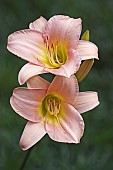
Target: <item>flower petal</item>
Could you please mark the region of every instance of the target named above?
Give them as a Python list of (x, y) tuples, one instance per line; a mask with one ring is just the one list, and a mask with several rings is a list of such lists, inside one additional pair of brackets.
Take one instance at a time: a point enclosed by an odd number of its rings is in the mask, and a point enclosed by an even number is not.
[(7, 47), (9, 51), (22, 58), (23, 59), (36, 64), (41, 65), (39, 61), (38, 62), (38, 58), (39, 56), (43, 58), (45, 57), (44, 46), (44, 41), (42, 35), (42, 34), (35, 30), (25, 29), (27, 30), (24, 30), (18, 31), (12, 34), (8, 37), (8, 45)]
[(78, 94), (79, 89), (77, 80), (74, 75), (72, 76), (69, 78), (68, 78), (61, 76), (56, 76), (50, 85), (48, 89), (47, 94), (54, 93), (61, 96), (65, 102), (69, 103), (73, 103), (73, 102)]
[(79, 143), (84, 131), (84, 122), (82, 117), (79, 113), (72, 105), (65, 103), (64, 106), (64, 113), (59, 114), (58, 116), (59, 122), (65, 131), (66, 132), (70, 135), (70, 137), (76, 142), (74, 143)]
[(46, 73), (48, 72), (43, 69), (45, 68), (37, 65), (35, 65), (31, 63), (28, 63), (24, 65), (21, 69), (18, 76), (18, 80), (20, 85), (24, 84), (27, 80), (33, 76), (34, 76), (38, 74), (41, 74)]
[(25, 150), (29, 149), (31, 147), (39, 141), (46, 133), (46, 131), (45, 131), (43, 122), (38, 123), (34, 123), (29, 121), (26, 125), (20, 140), (20, 143), (19, 144), (22, 149)]
[(30, 78), (27, 82), (27, 87), (29, 88), (33, 88), (44, 89), (48, 89), (48, 88), (50, 84), (49, 82), (39, 76), (34, 76)]
[(69, 134), (65, 132), (65, 131), (59, 123), (58, 119), (54, 116), (48, 116), (46, 119), (46, 127), (45, 125), (46, 131), (51, 139), (58, 142), (73, 143), (74, 143), (74, 141), (70, 136)]
[(98, 59), (98, 50), (97, 46), (93, 43), (88, 41), (82, 40), (80, 40), (76, 49), (76, 50), (80, 56), (82, 60), (90, 59), (94, 58)]
[(30, 23), (29, 28), (33, 30), (38, 30), (36, 31), (43, 32), (45, 29), (45, 27), (47, 23), (47, 20), (41, 16), (41, 17), (34, 21), (35, 22)]
[(15, 112), (17, 113), (24, 118), (33, 122), (40, 122), (42, 120), (41, 105), (41, 99), (42, 101), (46, 93), (46, 90), (38, 89), (32, 89), (20, 88), (16, 88), (15, 90), (14, 88), (13, 94), (10, 100), (10, 103)]
[(64, 77), (69, 77), (75, 73), (79, 68), (81, 63), (81, 60), (80, 55), (79, 57), (75, 50), (71, 49), (68, 51), (69, 57), (66, 63), (59, 68), (57, 69), (53, 69), (45, 68), (45, 70), (53, 74), (57, 75), (66, 76)]
[(76, 19), (71, 18), (66, 16), (61, 15), (58, 15), (51, 17), (47, 23), (46, 30), (45, 32), (44, 32), (46, 36), (48, 36), (49, 39), (49, 43), (53, 42), (54, 40), (57, 41), (63, 42), (64, 43), (65, 41), (68, 46), (68, 48), (75, 48), (77, 46), (79, 38), (80, 38), (81, 28), (81, 20), (80, 18)]
[(74, 106), (79, 113), (81, 113), (86, 112), (94, 108), (98, 105), (99, 105), (98, 96), (99, 95), (95, 92), (80, 92), (77, 97), (74, 103)]
[(65, 109), (64, 113), (60, 114), (58, 114), (58, 117), (52, 116), (54, 117), (48, 117), (47, 121), (46, 122), (46, 130), (51, 139), (52, 139), (59, 142), (77, 143), (81, 142), (80, 141), (81, 136), (82, 137), (84, 129), (84, 124), (83, 120), (81, 116), (76, 110), (74, 107), (68, 104), (65, 104)]

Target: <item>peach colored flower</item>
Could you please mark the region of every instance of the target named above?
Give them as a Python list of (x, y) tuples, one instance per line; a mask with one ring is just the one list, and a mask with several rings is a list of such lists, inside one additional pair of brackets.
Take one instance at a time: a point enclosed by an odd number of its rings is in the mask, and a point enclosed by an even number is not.
[(28, 149), (35, 144), (47, 133), (51, 139), (60, 142), (75, 143), (79, 143), (84, 131), (84, 122), (82, 116), (79, 114), (94, 108), (99, 104), (98, 97), (96, 92), (79, 92), (77, 80), (74, 75), (69, 78), (60, 76), (56, 76), (51, 83), (43, 79), (38, 76), (34, 76), (28, 80), (27, 84), (28, 88), (18, 88), (14, 89), (13, 94), (10, 100), (11, 105), (14, 110), (21, 116), (28, 120), (28, 122), (24, 130), (20, 140), (20, 147), (24, 150)]
[(81, 32), (82, 27), (81, 20), (80, 18), (76, 19), (71, 18), (67, 16), (59, 15), (57, 15), (52, 17), (47, 21), (45, 18), (41, 17), (29, 25), (29, 29), (18, 31), (12, 34), (8, 37), (8, 47), (7, 45), (8, 50), (16, 55), (29, 62), (25, 65), (23, 67), (20, 71), (19, 76), (19, 82), (20, 84), (24, 84), (29, 78), (35, 75), (48, 72), (52, 73), (56, 75), (60, 75), (64, 76), (69, 77), (75, 73), (78, 70), (81, 63), (81, 60), (84, 60), (94, 58), (98, 59), (98, 49), (96, 45), (88, 41), (80, 40), (79, 40)]

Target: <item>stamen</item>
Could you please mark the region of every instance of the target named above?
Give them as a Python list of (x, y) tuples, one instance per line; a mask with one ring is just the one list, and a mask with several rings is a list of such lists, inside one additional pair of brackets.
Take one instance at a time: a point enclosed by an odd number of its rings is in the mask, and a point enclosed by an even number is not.
[(65, 63), (66, 59), (67, 59), (67, 55), (64, 47), (60, 42), (59, 44), (57, 40), (55, 43), (53, 43), (49, 44), (48, 39), (49, 41), (48, 35), (45, 40), (46, 54), (49, 64), (53, 67), (51, 68), (58, 68)]
[(49, 58), (49, 61), (53, 66), (58, 67), (59, 67), (59, 65), (56, 61), (55, 63), (54, 55), (55, 57), (55, 53), (54, 48), (52, 43), (52, 47), (49, 53), (48, 60)]
[(56, 46), (55, 51), (55, 58), (58, 64), (61, 64), (58, 58), (57, 50), (58, 52), (57, 47), (57, 43), (56, 45), (55, 48)]
[[(49, 113), (51, 115), (57, 116), (58, 113), (60, 112), (60, 105), (61, 105), (61, 100), (59, 100), (57, 99), (57, 100), (55, 98), (52, 99), (52, 98), (47, 100), (47, 107), (46, 108), (47, 108), (47, 113)], [(57, 100), (58, 100), (58, 101)]]

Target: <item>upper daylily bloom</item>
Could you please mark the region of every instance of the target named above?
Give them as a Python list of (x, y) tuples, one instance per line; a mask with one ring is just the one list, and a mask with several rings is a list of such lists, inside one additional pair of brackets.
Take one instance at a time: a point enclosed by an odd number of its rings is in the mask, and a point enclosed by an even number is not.
[(52, 17), (47, 21), (45, 18), (41, 17), (29, 25), (29, 29), (18, 31), (12, 34), (8, 37), (8, 47), (7, 45), (8, 50), (16, 55), (29, 62), (25, 65), (23, 67), (20, 71), (19, 74), (19, 84), (23, 84), (31, 77), (38, 74), (50, 72), (56, 75), (60, 75), (64, 76), (69, 77), (75, 73), (79, 68), (81, 63), (81, 60), (84, 60), (94, 58), (98, 59), (98, 49), (96, 45), (88, 41), (80, 40), (79, 41), (82, 27), (81, 20), (80, 18), (76, 19), (61, 15), (57, 15)]
[(60, 142), (75, 143), (79, 143), (84, 131), (84, 122), (82, 117), (80, 113), (82, 113), (92, 109), (99, 104), (98, 97), (96, 92), (79, 92), (77, 80), (74, 75), (69, 78), (60, 76), (56, 76), (51, 83), (43, 79), (38, 76), (34, 76), (28, 80), (27, 84), (28, 88), (18, 88), (14, 89), (13, 94), (10, 100), (11, 105), (14, 110), (21, 116), (28, 120), (28, 122), (24, 130), (20, 140), (20, 147), (25, 150), (31, 147), (35, 144), (47, 133), (51, 139)]

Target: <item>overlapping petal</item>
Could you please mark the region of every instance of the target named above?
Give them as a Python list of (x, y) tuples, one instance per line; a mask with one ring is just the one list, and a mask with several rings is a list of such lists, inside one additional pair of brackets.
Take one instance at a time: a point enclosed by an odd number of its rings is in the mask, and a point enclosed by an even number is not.
[(20, 85), (24, 84), (28, 79), (38, 74), (48, 73), (46, 72), (48, 71), (44, 70), (44, 67), (36, 65), (31, 63), (28, 63), (24, 65), (21, 69), (18, 76), (18, 80)]
[(25, 29), (27, 30), (24, 30), (18, 31), (12, 34), (8, 37), (8, 45), (7, 47), (9, 51), (25, 60), (26, 60), (32, 63), (39, 65), (41, 65), (42, 64), (38, 61), (38, 57), (45, 58), (46, 56), (45, 57), (44, 46), (44, 40), (42, 36), (42, 33), (39, 32), (35, 30)]
[(43, 17), (42, 16), (33, 22), (29, 24), (29, 28), (33, 30), (36, 30), (43, 33), (45, 29), (46, 23), (47, 25), (47, 20)]
[(97, 46), (93, 43), (88, 41), (83, 40), (79, 40), (78, 46), (77, 46), (76, 50), (80, 56), (82, 60), (92, 59), (93, 58), (98, 59), (98, 50)]
[(75, 143), (79, 143), (80, 142), (80, 138), (82, 137), (84, 129), (84, 122), (81, 116), (77, 110), (71, 105), (69, 104), (65, 104), (64, 109), (64, 113), (58, 114), (58, 117), (50, 118), (47, 119), (46, 124), (46, 130), (51, 139), (52, 139), (59, 142)]
[(61, 96), (65, 102), (69, 103), (73, 103), (73, 102), (78, 94), (78, 90), (79, 90), (77, 79), (76, 80), (75, 76), (70, 76), (72, 77), (68, 78), (61, 76), (56, 76), (53, 81), (50, 85), (48, 89), (47, 94), (52, 93), (53, 93), (57, 94)]
[(15, 112), (16, 112), (21, 116), (28, 120), (29, 120), (33, 122), (40, 122), (42, 119), (42, 115), (40, 109), (41, 103), (44, 97), (45, 97), (46, 92), (47, 91), (43, 89), (38, 90), (40, 89), (32, 89), (20, 88), (16, 88), (15, 90), (14, 88), (13, 94), (10, 100), (10, 103)]
[(58, 142), (70, 143), (74, 143), (73, 137), (72, 139), (69, 134), (65, 131), (59, 123), (58, 119), (55, 117), (50, 118), (49, 115), (46, 120), (46, 128), (45, 126), (46, 130), (46, 131), (51, 139)]
[(62, 111), (62, 113), (58, 115), (59, 122), (63, 128), (70, 136), (75, 142), (75, 143), (79, 143), (84, 131), (84, 122), (82, 117), (79, 113), (72, 105), (65, 103), (64, 104), (64, 114)]
[(42, 122), (38, 123), (34, 123), (29, 121), (28, 122), (26, 125), (20, 140), (20, 146), (23, 150), (27, 150), (28, 149), (38, 142), (46, 133), (44, 126), (44, 123)]
[(39, 76), (34, 76), (30, 78), (27, 82), (27, 87), (29, 88), (33, 88), (44, 89), (48, 89), (48, 88), (50, 84), (49, 82)]
[(69, 77), (73, 74), (78, 70), (81, 63), (81, 59), (78, 55), (75, 50), (69, 50), (69, 58), (66, 63), (59, 68), (57, 69), (51, 69), (46, 67), (40, 66), (30, 63), (28, 63), (22, 67), (20, 71), (18, 76), (18, 80), (20, 85), (24, 84), (29, 78), (38, 74), (41, 74), (49, 72), (56, 75), (60, 75), (62, 76)]
[(57, 69), (53, 69), (45, 68), (45, 70), (53, 74), (57, 75), (66, 76), (64, 77), (69, 77), (75, 73), (79, 68), (81, 63), (81, 59), (79, 55), (77, 54), (75, 50), (71, 49), (68, 51), (69, 56), (67, 57), (69, 57), (66, 63), (59, 68)]
[(66, 16), (60, 15), (56, 15), (58, 16), (54, 16), (49, 19), (46, 26), (46, 31), (44, 32), (47, 37), (48, 35), (49, 41), (50, 44), (53, 41), (58, 41), (66, 43), (66, 44), (68, 47), (69, 48), (75, 48), (77, 46), (78, 42), (81, 32), (82, 27), (81, 24), (81, 20), (80, 18), (76, 19), (71, 18)]
[(98, 95), (97, 92), (80, 92), (77, 97), (74, 103), (74, 106), (79, 113), (83, 113), (92, 109), (99, 105)]

